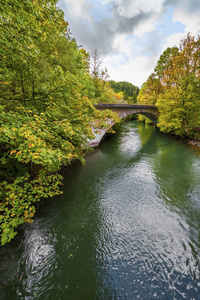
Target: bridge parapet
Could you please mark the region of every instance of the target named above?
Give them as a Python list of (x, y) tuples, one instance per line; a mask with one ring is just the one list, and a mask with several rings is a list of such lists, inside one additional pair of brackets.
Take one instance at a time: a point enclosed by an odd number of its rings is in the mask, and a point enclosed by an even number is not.
[(156, 109), (158, 108), (154, 105), (149, 105), (133, 104), (128, 104), (124, 103), (126, 104), (120, 103), (121, 104), (115, 103), (98, 103), (98, 104), (94, 106), (99, 109), (100, 108), (106, 108), (104, 109), (109, 108), (107, 109), (116, 108), (128, 108), (126, 109), (135, 108), (142, 108), (140, 109), (147, 108), (153, 108), (151, 109), (156, 108)]

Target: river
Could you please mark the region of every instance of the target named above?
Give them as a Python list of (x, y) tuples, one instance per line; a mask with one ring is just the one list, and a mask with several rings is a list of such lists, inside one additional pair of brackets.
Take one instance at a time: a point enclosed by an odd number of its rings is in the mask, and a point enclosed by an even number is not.
[(33, 223), (21, 226), (15, 239), (8, 244), (0, 248), (0, 299), (74, 300), (146, 299), (200, 299), (200, 151), (163, 134), (153, 127), (135, 121), (131, 121), (124, 124), (112, 135), (100, 144), (99, 148), (87, 155), (85, 165), (74, 163), (64, 174), (63, 194), (41, 202), (38, 208)]

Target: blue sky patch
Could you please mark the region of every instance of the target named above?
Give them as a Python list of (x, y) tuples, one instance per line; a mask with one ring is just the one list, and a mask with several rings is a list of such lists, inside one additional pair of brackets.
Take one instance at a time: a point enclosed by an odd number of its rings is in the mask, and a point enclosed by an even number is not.
[(99, 22), (103, 20), (104, 19), (113, 19), (114, 17), (114, 16), (111, 10), (112, 10), (113, 5), (112, 3), (106, 4), (103, 5), (101, 0), (86, 0), (86, 2), (92, 5), (89, 11), (90, 13), (93, 17), (96, 22)]
[(162, 50), (163, 43), (165, 42), (167, 36), (169, 36), (175, 33), (183, 33), (184, 35), (184, 31), (186, 26), (184, 25), (180, 22), (173, 22), (174, 7), (168, 6), (167, 5), (165, 14), (164, 14), (157, 20), (156, 25), (156, 29), (150, 32), (145, 33), (142, 38), (137, 38), (139, 37), (134, 36), (134, 41), (138, 45), (132, 48), (136, 49), (136, 55), (139, 55), (139, 53), (137, 53), (137, 49), (141, 50), (140, 55), (146, 55), (144, 56), (150, 57), (158, 53)]
[(164, 35), (170, 35), (174, 33), (182, 32), (183, 33), (185, 29), (186, 26), (182, 24), (183, 23), (176, 21), (177, 22), (173, 22), (174, 7), (170, 6), (167, 6), (166, 9), (166, 13), (164, 14), (157, 20), (156, 25), (156, 30), (163, 34)]
[(127, 56), (124, 52), (119, 52), (116, 54), (117, 53), (112, 53), (110, 54), (111, 58), (110, 63), (115, 69), (120, 63), (121, 66), (126, 64), (130, 61), (129, 60)]

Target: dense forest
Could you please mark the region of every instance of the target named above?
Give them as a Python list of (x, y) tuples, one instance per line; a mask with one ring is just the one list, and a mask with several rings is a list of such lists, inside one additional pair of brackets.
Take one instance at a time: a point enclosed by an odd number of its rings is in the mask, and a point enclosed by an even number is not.
[(159, 108), (160, 116), (157, 124), (161, 131), (179, 136), (200, 140), (200, 36), (194, 37), (189, 34), (181, 40), (179, 47), (167, 48), (160, 57), (155, 68), (153, 73), (149, 77), (147, 81), (143, 84), (138, 96), (138, 103), (147, 104), (154, 104)]
[(109, 82), (111, 87), (119, 96), (120, 98), (120, 92), (121, 94), (123, 99), (129, 103), (137, 103), (137, 97), (139, 93), (139, 88), (136, 86), (128, 82), (124, 81), (117, 82), (113, 80), (110, 80)]
[(108, 126), (106, 122), (107, 118), (116, 118), (111, 112), (101, 112), (94, 109), (94, 104), (106, 98), (105, 80), (96, 74), (90, 77), (89, 54), (83, 49), (78, 47), (75, 40), (71, 38), (68, 27), (68, 23), (64, 20), (64, 13), (56, 6), (57, 0), (6, 0), (0, 3), (0, 41), (1, 45), (0, 62), (0, 206), (0, 226), (1, 244), (8, 242), (16, 235), (16, 227), (25, 222), (32, 222), (35, 211), (35, 202), (45, 197), (50, 197), (60, 193), (59, 186), (63, 180), (59, 172), (63, 165), (67, 165), (77, 159), (83, 162), (83, 158), (88, 140), (94, 138), (92, 128), (96, 130)]

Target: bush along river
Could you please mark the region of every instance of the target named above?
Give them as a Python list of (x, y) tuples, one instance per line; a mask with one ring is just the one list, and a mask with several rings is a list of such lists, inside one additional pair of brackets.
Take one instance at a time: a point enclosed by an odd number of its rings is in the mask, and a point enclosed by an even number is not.
[(8, 299), (71, 300), (146, 299), (200, 299), (200, 150), (184, 144), (171, 137), (166, 136), (151, 126), (134, 121), (125, 123), (112, 135), (100, 144), (99, 148), (87, 155), (85, 165), (76, 163), (69, 167), (64, 176), (63, 194), (40, 203), (33, 223), (21, 226), (15, 239), (8, 244), (0, 248), (0, 299)]

